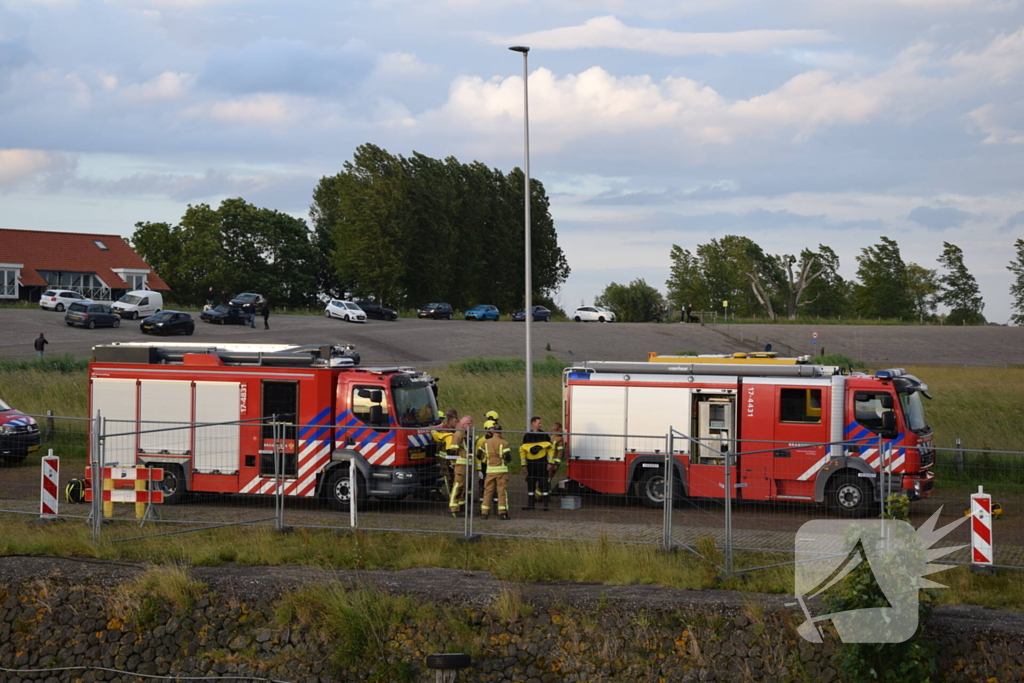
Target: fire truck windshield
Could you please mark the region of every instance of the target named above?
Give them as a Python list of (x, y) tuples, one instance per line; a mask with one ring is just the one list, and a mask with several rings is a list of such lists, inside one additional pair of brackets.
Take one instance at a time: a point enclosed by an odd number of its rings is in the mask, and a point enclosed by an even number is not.
[(434, 393), (428, 384), (408, 384), (393, 387), (396, 414), (401, 425), (406, 427), (429, 426), (436, 424), (439, 419)]
[(913, 392), (900, 392), (898, 395), (900, 399), (907, 427), (916, 433), (921, 433), (929, 430), (925, 417), (920, 391)]

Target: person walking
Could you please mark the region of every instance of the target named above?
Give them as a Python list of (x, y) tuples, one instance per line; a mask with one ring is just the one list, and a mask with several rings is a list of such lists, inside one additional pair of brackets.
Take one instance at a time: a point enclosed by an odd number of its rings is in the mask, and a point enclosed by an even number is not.
[(229, 303), (229, 297), (226, 291), (222, 290), (220, 297), (220, 303), (226, 305)]
[(49, 342), (45, 338), (44, 333), (40, 333), (38, 337), (34, 341), (34, 348), (37, 353), (37, 357), (44, 357), (44, 352), (45, 347)]
[(459, 517), (464, 514), (463, 510), (466, 500), (467, 474), (468, 460), (466, 447), (468, 446), (469, 430), (473, 421), (472, 417), (467, 415), (459, 421), (458, 428), (453, 435), (448, 453), (455, 456), (453, 480), (449, 501), (449, 512), (454, 517)]
[(553, 458), (554, 448), (549, 435), (543, 431), (541, 417), (533, 416), (530, 422), (531, 430), (523, 437), (523, 443), (520, 447), (520, 458), (525, 475), (526, 473), (528, 502), (523, 510), (535, 510), (537, 493), (543, 500), (543, 510), (547, 512), (549, 504), (548, 466)]
[(216, 296), (214, 289), (211, 285), (207, 290), (206, 297), (206, 303), (205, 301), (206, 308), (203, 310), (210, 310), (214, 307)]
[(264, 324), (264, 329), (269, 331), (269, 317), (270, 313), (268, 301), (264, 300), (260, 308), (260, 312), (262, 316)]
[(688, 303), (685, 308), (685, 322), (692, 322), (692, 304)]
[(511, 459), (511, 452), (508, 442), (503, 439), (500, 427), (490, 421), (484, 425), (492, 425), (485, 433), (482, 449), (484, 453), (483, 461), (486, 466), (487, 475), (484, 482), (484, 488), (481, 506), (481, 519), (487, 519), (490, 513), (492, 500), (497, 498), (497, 510), (499, 518), (503, 520), (509, 520), (508, 507), (508, 465)]

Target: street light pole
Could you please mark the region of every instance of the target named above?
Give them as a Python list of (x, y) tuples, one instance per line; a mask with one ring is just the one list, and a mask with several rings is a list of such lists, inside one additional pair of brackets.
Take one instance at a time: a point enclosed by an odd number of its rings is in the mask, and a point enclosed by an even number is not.
[(528, 101), (528, 53), (531, 48), (524, 46), (511, 46), (510, 50), (522, 53), (523, 57), (524, 105), (524, 207), (525, 259), (525, 348), (526, 382), (526, 431), (530, 431), (530, 420), (533, 414), (533, 372), (531, 343), (532, 339), (532, 263), (530, 171)]

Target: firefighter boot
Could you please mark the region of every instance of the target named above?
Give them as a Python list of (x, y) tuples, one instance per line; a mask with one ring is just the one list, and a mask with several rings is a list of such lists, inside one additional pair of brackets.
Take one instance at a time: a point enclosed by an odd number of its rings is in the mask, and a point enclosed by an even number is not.
[(500, 513), (499, 518), (499, 519), (504, 520), (509, 520), (510, 518), (509, 514), (506, 512)]
[(522, 510), (531, 510), (535, 509), (535, 497), (534, 492), (530, 491), (527, 495), (528, 495), (528, 501), (527, 505), (522, 507)]
[(542, 496), (543, 500), (543, 511), (549, 511), (549, 494), (545, 491)]

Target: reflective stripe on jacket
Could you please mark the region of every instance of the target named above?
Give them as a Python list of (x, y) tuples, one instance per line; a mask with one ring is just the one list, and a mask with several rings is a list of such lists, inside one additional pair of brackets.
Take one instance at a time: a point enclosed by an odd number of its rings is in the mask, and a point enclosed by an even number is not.
[(508, 443), (502, 438), (496, 436), (489, 439), (485, 439), (478, 452), (482, 452), (482, 459), (486, 461), (488, 475), (508, 473), (508, 463), (511, 458), (511, 450)]
[(519, 450), (521, 461), (547, 459), (548, 463), (554, 463), (554, 445), (548, 440), (543, 442), (534, 442), (521, 445)]

